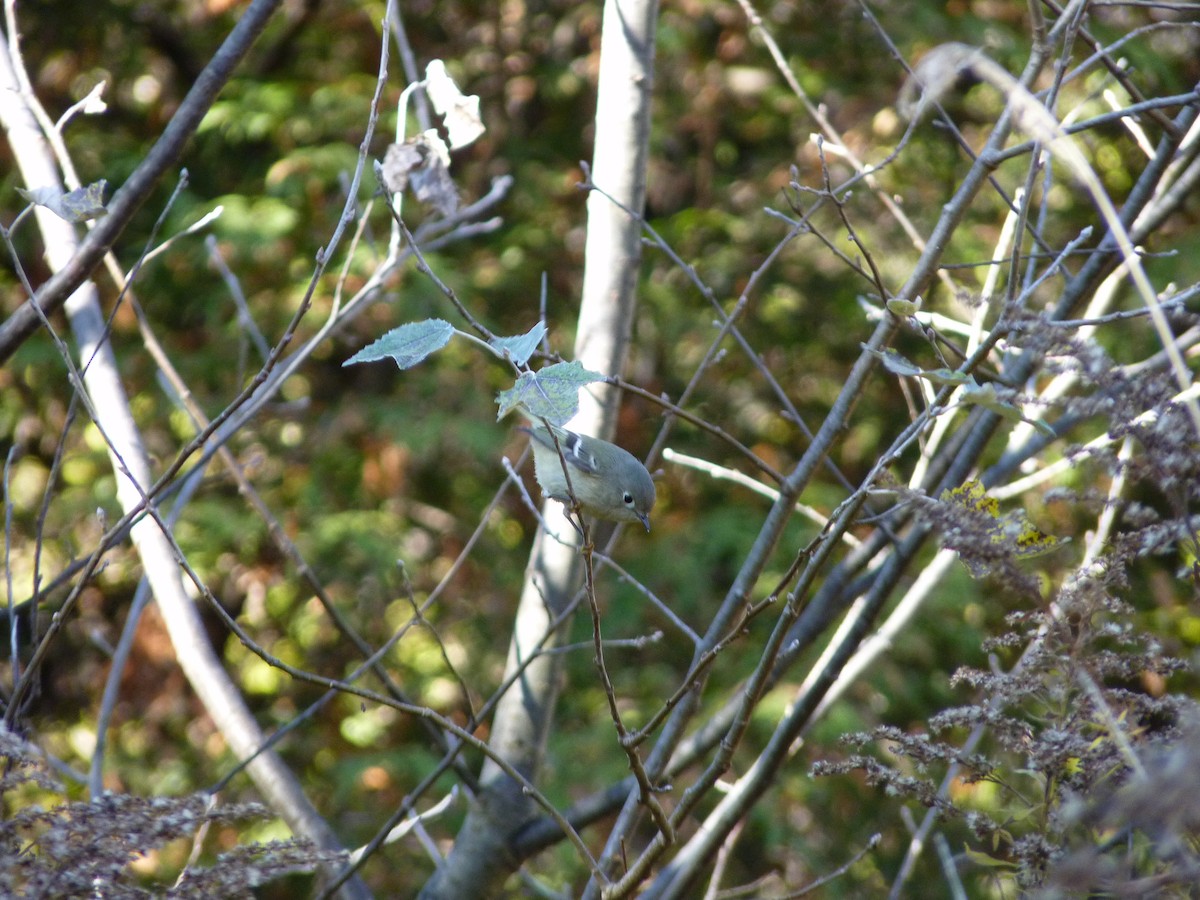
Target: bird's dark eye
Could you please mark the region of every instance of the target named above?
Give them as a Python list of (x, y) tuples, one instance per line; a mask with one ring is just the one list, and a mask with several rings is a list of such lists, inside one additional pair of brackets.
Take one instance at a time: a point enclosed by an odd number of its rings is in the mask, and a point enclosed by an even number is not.
[(623, 501), (625, 505), (629, 506), (633, 504), (633, 496), (628, 492), (623, 493)]

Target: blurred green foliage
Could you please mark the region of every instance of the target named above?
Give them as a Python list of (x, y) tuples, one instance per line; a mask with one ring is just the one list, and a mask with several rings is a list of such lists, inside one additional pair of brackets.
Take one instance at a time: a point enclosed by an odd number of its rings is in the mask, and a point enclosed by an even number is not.
[[(454, 311), (412, 267), (385, 285), (386, 298), (324, 347), (231, 445), (286, 533), (365, 640), (381, 645), (419, 604), (450, 569), (504, 478), (500, 456), (520, 446), (491, 404), (509, 373), (459, 343), (404, 374), (386, 366), (340, 368), (342, 360), (392, 326)], [(498, 232), (430, 253), (430, 267), (498, 334), (524, 333), (537, 319), (544, 276), (551, 347), (569, 357), (581, 279), (585, 210), (578, 161), (590, 159), (600, 6), (556, 0), (535, 5), (424, 0), (401, 5), (417, 60), (444, 59), (463, 88), (482, 97), (487, 136), (454, 158), (454, 175), (466, 200), (476, 199), (500, 173), (515, 176)], [(383, 3), (329, 1), (286, 5), (207, 117), (184, 157), (189, 183), (167, 215), (160, 240), (223, 206), (207, 233), (238, 280), (258, 328), (273, 342), (292, 316), (341, 209), (374, 87)], [(763, 207), (788, 211), (790, 181), (821, 188), (812, 123), (732, 4), (692, 0), (661, 11), (648, 209), (652, 226), (714, 291), (713, 301), (727, 313), (787, 229)], [(136, 166), (242, 7), (232, 3), (59, 0), (18, 6), (25, 56), (40, 97), (53, 118), (104, 79), (109, 112), (72, 123), (66, 138), (84, 182), (102, 176), (117, 185)], [(321, 674), (344, 676), (358, 661), (226, 474), (215, 465), (181, 519), (177, 536), (192, 565), (270, 653)], [(46, 484), (71, 393), (59, 359), (43, 335), (28, 342), (0, 375), (0, 440), (5, 451), (18, 440), (25, 455), (9, 477), (16, 533), (34, 535), (43, 489), (53, 490), (41, 572), (50, 574), (95, 544), (98, 508), (118, 516), (107, 456), (77, 416), (55, 484)], [(399, 684), (460, 722), (485, 699), (459, 687), (497, 683), (535, 519), (510, 488), (482, 527), (481, 541), (425, 616), (450, 654), (414, 632), (384, 662)], [(858, 299), (875, 290), (809, 235), (798, 236), (752, 288), (741, 331), (811, 428), (819, 424), (866, 335)], [(365, 842), (437, 757), (413, 721), (340, 697), (280, 745), (347, 842)], [(665, 465), (653, 535), (626, 536), (619, 555), (678, 615), (698, 629), (744, 556), (766, 505), (762, 497)], [(153, 795), (207, 787), (231, 764), (227, 749), (186, 688), (153, 612), (144, 620), (109, 744), (111, 786)], [(889, 656), (809, 737), (814, 754), (837, 755), (836, 735), (882, 721), (907, 727), (957, 700), (943, 663), (982, 665), (981, 638), (999, 627), (1007, 602), (961, 573)], [(893, 107), (902, 74), (856, 5), (791, 2), (761, 8), (806, 91), (823, 105), (856, 152), (878, 160), (901, 135)], [(134, 287), (151, 326), (209, 416), (233, 399), (261, 363), (200, 235), (191, 235), (148, 265)], [(883, 796), (848, 779), (810, 779), (804, 753), (757, 809), (738, 847), (747, 873), (762, 871), (755, 847), (770, 848), (771, 863), (799, 881), (835, 869), (891, 816)], [(49, 747), (72, 765), (82, 765), (105, 666), (88, 633), (115, 642), (141, 572), (129, 550), (119, 548), (50, 662), (33, 721)], [(710, 344), (716, 312), (669, 258), (646, 249), (629, 379), (677, 398)], [(578, 619), (569, 673), (549, 756), (548, 795), (557, 802), (625, 774), (591, 664), (590, 622)], [(781, 470), (806, 447), (750, 358), (731, 349), (698, 388), (689, 410), (720, 424)], [(690, 659), (690, 646), (642, 595), (603, 576), (606, 637), (665, 632), (653, 651), (614, 650), (608, 663), (633, 721), (653, 711)], [(941, 39), (987, 44), (1000, 63), (1016, 68), (1028, 50), (1023, 4), (906, 2), (881, 10), (889, 36), (910, 60)], [(878, 177), (926, 232), (968, 163), (942, 128), (919, 127), (904, 161)], [(139, 424), (161, 468), (194, 429), (159, 385), (126, 305), (114, 318), (114, 339)], [(265, 723), (285, 723), (321, 696), (264, 665), (213, 622), (213, 635)], [(864, 397), (835, 463), (856, 482), (909, 417), (899, 389), (888, 383)], [(862, 190), (844, 208), (892, 288), (917, 255), (900, 229), (879, 219)], [(428, 860), (398, 844), (369, 863), (364, 873), (380, 896), (409, 896), (428, 871)], [(1143, 577), (1164, 589), (1147, 613), (1152, 629), (1183, 648), (1200, 646), (1200, 626), (1156, 569)], [(948, 263), (991, 259), (997, 238), (999, 200), (986, 194), (951, 244)], [(877, 854), (860, 863), (827, 896), (871, 896), (887, 883), (907, 845), (892, 828)], [(1196, 61), (1160, 55), (1136, 44), (1128, 49), (1141, 74), (1179, 91), (1196, 82)], [(1116, 128), (1091, 148), (1109, 190), (1127, 191), (1131, 145)], [(348, 268), (347, 288), (360, 284), (384, 251), (389, 221), (378, 206)], [(139, 253), (175, 184), (165, 182), (123, 238), (118, 255), (127, 266)], [(620, 441), (640, 454), (657, 431), (658, 411), (635, 399), (622, 417)], [(748, 467), (705, 433), (679, 423), (670, 445), (736, 468)], [(349, 244), (343, 242), (296, 340), (312, 336), (327, 310)], [(402, 78), (395, 54), (373, 155), (390, 142)], [(753, 665), (734, 642), (709, 694), (720, 699)], [(773, 578), (817, 530), (799, 519), (782, 540)], [(0, 216), (9, 223), (19, 209), (12, 166), (1, 166)], [(30, 234), (15, 239), (36, 282), (46, 277)], [(19, 598), (28, 593), (33, 562), (23, 551), (12, 558)], [(828, 511), (841, 497), (832, 479), (804, 500)], [(7, 310), (23, 298), (7, 260), (0, 281)], [(1062, 195), (1063, 222), (1089, 221), (1080, 196)], [(1151, 263), (1194, 279), (1195, 255)], [(990, 116), (959, 122), (968, 143), (977, 147)], [(816, 225), (849, 253), (840, 224), (826, 211)], [(564, 890), (579, 873), (570, 848), (559, 848)], [(363, 206), (376, 191), (368, 168), (358, 201)], [(242, 778), (229, 788), (235, 797), (252, 792)], [(925, 305), (953, 302), (937, 288)]]

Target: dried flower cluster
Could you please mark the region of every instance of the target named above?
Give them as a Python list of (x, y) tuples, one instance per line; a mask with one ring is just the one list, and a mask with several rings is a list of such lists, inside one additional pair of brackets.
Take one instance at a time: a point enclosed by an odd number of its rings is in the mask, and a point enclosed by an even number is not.
[[(1108, 364), (1094, 346), (1049, 340), (1043, 328), (1038, 351), (1058, 355), (1059, 369), (1075, 371), (1088, 389), (1065, 405), (1065, 413), (1107, 417), (1110, 438), (1134, 436), (1138, 451), (1123, 458), (1100, 444), (1070, 451), (1077, 463), (1092, 465), (1103, 479), (1126, 478), (1139, 502), (1120, 502), (1118, 524), (1101, 552), (1087, 553), (1075, 569), (1060, 568), (1049, 591), (1022, 565), (1018, 546), (998, 538), (995, 509), (954, 496), (910, 498), (975, 574), (1004, 593), (1034, 600), (1030, 610), (1008, 616), (1008, 631), (984, 643), (994, 663), (990, 671), (961, 668), (951, 684), (974, 691), (976, 702), (931, 716), (927, 735), (887, 726), (845, 738), (858, 748), (877, 745), (881, 755), (856, 754), (840, 761), (817, 763), (813, 772), (823, 775), (861, 771), (870, 783), (936, 811), (944, 827), (958, 819), (976, 843), (957, 863), (984, 862), (1035, 895), (1053, 897), (1103, 890), (1107, 896), (1185, 895), (1200, 874), (1200, 797), (1193, 784), (1200, 759), (1200, 708), (1182, 692), (1171, 692), (1169, 679), (1189, 667), (1139, 630), (1133, 594), (1139, 560), (1147, 556), (1194, 551), (1197, 530), (1193, 514), (1200, 487), (1195, 438), (1182, 410), (1168, 400), (1178, 390), (1153, 370), (1133, 372)], [(1091, 493), (1057, 489), (1053, 498), (1095, 515), (1106, 508)], [(973, 787), (987, 782), (996, 790), (995, 799), (983, 801)]]
[[(313, 871), (317, 866), (338, 860), (339, 854), (327, 853), (300, 839), (239, 846), (218, 856), (211, 867), (186, 867), (173, 885), (149, 884), (131, 870), (132, 862), (176, 840), (194, 841), (206, 826), (266, 817), (270, 812), (255, 803), (218, 807), (202, 793), (180, 798), (105, 795), (91, 802), (67, 801), (62, 787), (46, 771), (35, 748), (0, 726), (0, 753), (4, 773), (0, 781), (0, 796), (8, 810), (0, 824), (0, 897), (23, 897), (188, 898), (252, 898), (252, 889), (288, 874)], [(27, 803), (30, 791), (38, 794), (44, 805)]]

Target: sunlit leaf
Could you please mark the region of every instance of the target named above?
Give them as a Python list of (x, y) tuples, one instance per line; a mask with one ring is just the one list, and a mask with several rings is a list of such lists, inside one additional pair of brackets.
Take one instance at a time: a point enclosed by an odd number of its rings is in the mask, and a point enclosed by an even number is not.
[(878, 358), (885, 369), (893, 374), (905, 377), (921, 377), (935, 384), (946, 385), (974, 384), (974, 379), (971, 375), (942, 367), (937, 369), (923, 369), (894, 350), (890, 349), (880, 351), (863, 344), (863, 348)]
[(447, 322), (439, 319), (431, 319), (403, 325), (387, 333), (344, 362), (343, 366), (392, 358), (402, 370), (412, 367), (447, 344), (456, 330)]
[(100, 81), (91, 89), (82, 101), (78, 104), (80, 111), (88, 115), (95, 115), (104, 113), (107, 109), (107, 105), (102, 96), (106, 88), (107, 83), (104, 81)]
[(544, 323), (539, 322), (526, 334), (513, 337), (497, 337), (490, 342), (491, 346), (503, 353), (505, 353), (518, 365), (526, 364), (547, 333), (547, 329)]
[(950, 385), (954, 386), (966, 384), (975, 384), (974, 377), (968, 374), (942, 367), (937, 369), (929, 370), (923, 370), (919, 375), (932, 383), (940, 385)]
[(922, 373), (922, 369), (894, 350), (876, 350), (864, 344), (863, 348), (880, 360), (885, 369), (893, 374), (910, 377), (917, 376)]
[(994, 857), (986, 853), (972, 849), (969, 847), (965, 847), (964, 856), (976, 865), (987, 868), (1010, 869), (1014, 869), (1017, 867), (1011, 862)]
[(996, 414), (1009, 421), (1017, 421), (1028, 422), (1044, 434), (1051, 436), (1055, 435), (1054, 429), (1044, 421), (1026, 416), (1017, 404), (1001, 396), (993, 384), (976, 385), (972, 379), (972, 384), (962, 393), (962, 403), (980, 406)]
[(485, 129), (480, 113), (480, 97), (463, 94), (448, 73), (443, 62), (436, 58), (428, 64), (426, 71), (426, 91), (431, 103), (438, 114), (443, 116), (451, 147), (457, 149), (469, 145), (484, 133)]
[(513, 388), (500, 392), (497, 399), (499, 409), (497, 419), (502, 418), (514, 409), (519, 408), (530, 418), (544, 418), (556, 425), (562, 425), (578, 412), (578, 390), (587, 384), (606, 380), (602, 374), (588, 370), (577, 362), (553, 364), (536, 372), (526, 372), (521, 374)]
[(886, 301), (886, 308), (895, 315), (903, 317), (913, 316), (920, 311), (922, 305), (920, 296), (915, 301), (910, 299), (896, 297)]
[(1020, 409), (1011, 401), (1000, 396), (994, 385), (989, 383), (964, 391), (961, 400), (966, 404), (980, 406), (1010, 421), (1023, 421), (1024, 417)]

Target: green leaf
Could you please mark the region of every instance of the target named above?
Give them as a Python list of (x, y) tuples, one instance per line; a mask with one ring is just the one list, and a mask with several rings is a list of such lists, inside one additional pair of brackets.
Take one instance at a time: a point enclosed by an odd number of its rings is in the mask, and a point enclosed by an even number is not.
[(973, 383), (971, 387), (964, 391), (961, 398), (963, 403), (981, 406), (1009, 421), (1020, 421), (1028, 423), (1047, 436), (1053, 437), (1057, 434), (1052, 427), (1043, 420), (1026, 416), (1017, 405), (1006, 400), (998, 393), (993, 384), (977, 385)]
[(921, 375), (923, 370), (896, 351), (889, 349), (881, 351), (872, 348), (865, 344), (861, 344), (863, 348), (880, 360), (885, 369), (893, 374), (912, 377)]
[(1000, 395), (993, 384), (989, 383), (966, 391), (961, 396), (962, 403), (980, 406), (996, 414), (1009, 421), (1024, 421), (1025, 417), (1017, 406)]
[(886, 308), (896, 316), (905, 317), (909, 317), (915, 315), (921, 308), (921, 299), (919, 296), (915, 301), (903, 298), (892, 298), (886, 301)]
[(507, 354), (512, 361), (518, 365), (525, 365), (547, 333), (547, 329), (544, 323), (540, 322), (524, 335), (513, 337), (497, 337), (490, 342), (492, 347), (501, 352)]
[(935, 384), (944, 385), (974, 384), (973, 376), (942, 367), (934, 370), (923, 369), (894, 350), (889, 349), (882, 351), (873, 349), (865, 344), (861, 344), (863, 348), (878, 358), (885, 369), (891, 373), (905, 377), (919, 377), (924, 378)]
[(419, 322), (407, 324), (392, 330), (345, 361), (343, 366), (392, 358), (402, 370), (412, 367), (447, 344), (456, 330), (448, 322), (438, 319), (430, 319)]
[(973, 849), (968, 846), (964, 846), (964, 853), (966, 858), (976, 865), (986, 868), (997, 869), (1016, 869), (1016, 865), (1011, 862), (996, 858), (988, 854)]
[(945, 385), (954, 385), (975, 384), (973, 376), (967, 374), (942, 367), (934, 370), (924, 370), (919, 374), (934, 384)]
[(578, 409), (578, 390), (587, 384), (606, 380), (602, 374), (585, 369), (577, 362), (552, 364), (536, 372), (525, 372), (520, 375), (513, 388), (500, 392), (497, 398), (499, 408), (497, 419), (502, 418), (514, 409), (519, 408), (530, 418), (544, 418), (556, 425), (561, 425), (574, 416)]

